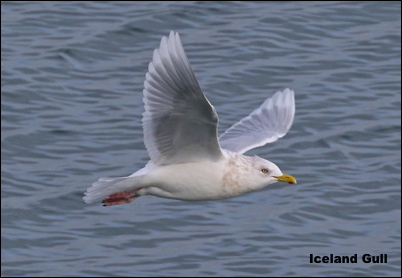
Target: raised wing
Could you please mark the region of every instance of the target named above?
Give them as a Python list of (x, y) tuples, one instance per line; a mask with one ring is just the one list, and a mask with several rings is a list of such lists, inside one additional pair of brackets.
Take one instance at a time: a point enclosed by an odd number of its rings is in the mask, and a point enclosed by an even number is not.
[(286, 89), (282, 92), (279, 91), (274, 94), (272, 98), (268, 98), (258, 109), (254, 110), (251, 114), (235, 124), (223, 133), (219, 138), (221, 148), (230, 150), (241, 154), (251, 149), (273, 142), (282, 137), (288, 132), (293, 122), (295, 111), (294, 91)]
[(145, 110), (143, 117), (144, 141), (151, 159), (157, 165), (199, 161), (204, 160), (218, 160), (222, 155), (218, 142), (217, 133), (217, 125), (218, 119), (215, 110), (203, 93), (192, 70), (184, 50), (178, 33), (171, 31), (169, 37), (162, 37), (159, 49), (155, 49), (152, 61), (149, 65), (143, 92), (144, 96)]

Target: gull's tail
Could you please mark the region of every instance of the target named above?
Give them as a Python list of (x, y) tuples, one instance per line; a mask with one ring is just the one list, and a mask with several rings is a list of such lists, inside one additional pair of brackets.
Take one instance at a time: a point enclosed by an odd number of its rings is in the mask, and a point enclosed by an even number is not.
[(96, 182), (94, 182), (90, 188), (88, 188), (83, 199), (86, 203), (90, 203), (99, 202), (106, 199), (110, 196), (117, 193), (126, 192), (133, 192), (141, 187), (140, 184), (141, 176), (131, 176), (127, 177), (121, 177), (111, 178), (109, 177), (105, 178), (101, 178)]

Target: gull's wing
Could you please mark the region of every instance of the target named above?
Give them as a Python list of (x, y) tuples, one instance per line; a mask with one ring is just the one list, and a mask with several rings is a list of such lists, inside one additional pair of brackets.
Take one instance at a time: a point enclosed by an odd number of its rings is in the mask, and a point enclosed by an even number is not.
[(295, 111), (294, 91), (286, 89), (282, 92), (279, 91), (274, 94), (272, 98), (268, 98), (258, 109), (254, 110), (251, 114), (232, 126), (222, 134), (219, 138), (221, 148), (230, 150), (241, 154), (251, 149), (273, 142), (282, 137), (288, 132), (293, 122)]
[(218, 119), (215, 110), (203, 93), (192, 70), (184, 50), (178, 33), (171, 31), (169, 37), (162, 37), (159, 49), (155, 49), (152, 61), (149, 65), (143, 92), (144, 96), (145, 110), (143, 117), (144, 141), (151, 159), (157, 165), (199, 161), (204, 160), (217, 160), (222, 156), (217, 137), (217, 125)]

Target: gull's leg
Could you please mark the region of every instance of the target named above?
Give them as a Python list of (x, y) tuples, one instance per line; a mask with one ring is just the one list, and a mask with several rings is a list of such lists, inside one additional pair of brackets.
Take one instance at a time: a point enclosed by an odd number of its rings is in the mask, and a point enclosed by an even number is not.
[(104, 207), (105, 206), (110, 206), (128, 203), (132, 202), (134, 200), (140, 196), (141, 195), (136, 195), (137, 192), (143, 188), (138, 188), (131, 191), (127, 191), (115, 193), (110, 195), (105, 199), (102, 202)]

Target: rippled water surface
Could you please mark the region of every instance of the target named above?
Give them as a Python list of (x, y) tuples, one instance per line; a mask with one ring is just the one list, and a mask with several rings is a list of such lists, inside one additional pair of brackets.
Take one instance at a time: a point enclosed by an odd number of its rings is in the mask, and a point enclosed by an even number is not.
[[(1, 262), (2, 276), (342, 276), (399, 276), (401, 260), (400, 222), (401, 110), (401, 11), (399, 2), (113, 2), (1, 2), (2, 33), (1, 150), (2, 167), (1, 194)], [(145, 196), (128, 205), (105, 208), (99, 205), (86, 205), (82, 200), (83, 192), (100, 176), (127, 176), (149, 161), (143, 142), (141, 122), (143, 81), (153, 50), (170, 30), (178, 30), (190, 61), (203, 90), (218, 112), (221, 132), (250, 112), (278, 90), (288, 87), (296, 92), (296, 117), (291, 131), (278, 142), (248, 152), (271, 160), (298, 179), (298, 185), (275, 184), (263, 190), (232, 199), (212, 202), (188, 202)], [(310, 264), (309, 255), (359, 255), (357, 264)], [(359, 257), (365, 254), (388, 254), (388, 262), (383, 264), (364, 264)]]

